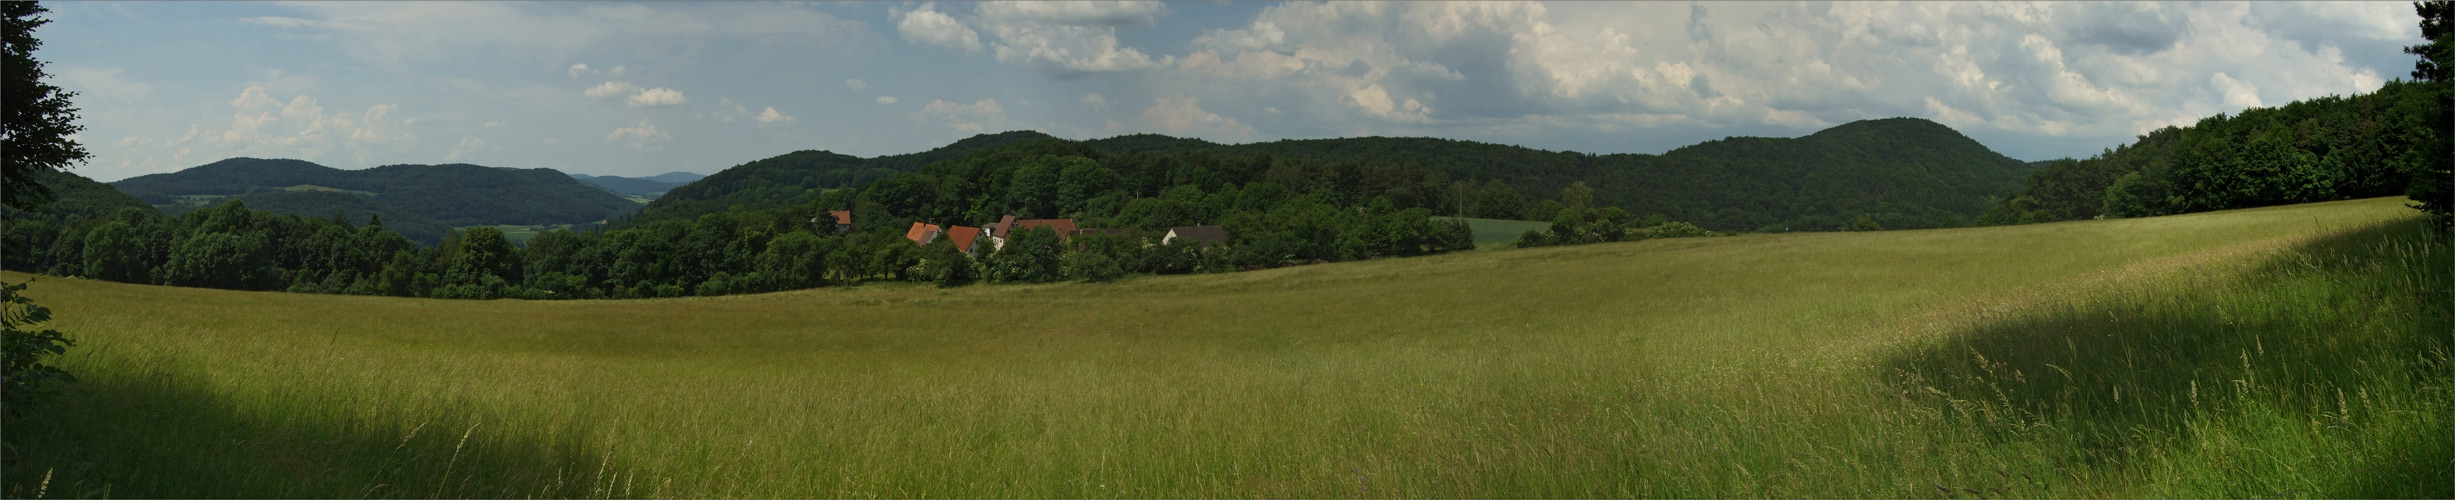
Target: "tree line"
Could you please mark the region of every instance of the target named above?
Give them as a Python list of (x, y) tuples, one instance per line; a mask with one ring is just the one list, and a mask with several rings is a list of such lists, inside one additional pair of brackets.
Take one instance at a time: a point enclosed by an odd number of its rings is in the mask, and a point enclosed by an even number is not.
[(2330, 96), (2209, 117), (2189, 126), (2169, 126), (2139, 136), (2137, 141), (2085, 159), (2060, 159), (2032, 175), (2021, 189), (1977, 219), (1983, 224), (2014, 224), (2100, 218), (2138, 217), (2353, 198), (2405, 195), (2443, 224), (2455, 224), (2455, 169), (2450, 158), (2455, 130), (2455, 90), (2449, 89), (2448, 68), (2455, 67), (2455, 30), (2448, 2), (2414, 2), (2426, 43), (2407, 47), (2404, 52), (2418, 56), (2412, 81), (2392, 80), (2374, 92), (2348, 97)]

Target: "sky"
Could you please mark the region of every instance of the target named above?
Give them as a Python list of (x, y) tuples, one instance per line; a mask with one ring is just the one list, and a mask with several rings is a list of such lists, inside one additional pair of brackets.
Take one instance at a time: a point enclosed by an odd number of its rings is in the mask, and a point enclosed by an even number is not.
[(2018, 160), (2087, 157), (2160, 127), (2313, 97), (2366, 93), (2409, 74), (2414, 59), (2399, 48), (2420, 42), (2417, 14), (2404, 2), (2226, 3), (1425, 2), (545, 3), (383, 3), (70, 2), (48, 4), (52, 22), (37, 32), (51, 82), (73, 92), (85, 130), (75, 137), (95, 155), (75, 172), (103, 181), (188, 168), (232, 157), (297, 158), (347, 170), (394, 164), (463, 163), (638, 177), (673, 171), (705, 173), (793, 151), (815, 149), (866, 157), (924, 151), (979, 133), (1031, 129), (1072, 140), (1152, 132), (1229, 143), (1363, 136), (1429, 136), (1595, 153), (1655, 153), (1726, 136), (1794, 137), (1857, 120), (1906, 116), (1936, 120)]

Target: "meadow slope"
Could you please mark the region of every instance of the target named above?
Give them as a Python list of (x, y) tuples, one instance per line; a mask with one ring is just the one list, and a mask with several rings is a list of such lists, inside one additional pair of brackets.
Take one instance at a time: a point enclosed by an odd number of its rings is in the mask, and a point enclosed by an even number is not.
[(7, 432), (27, 457), (5, 470), (5, 496), (230, 497), (907, 497), (2136, 496), (2443, 497), (2454, 494), (2448, 251), (2398, 199), (2370, 199), (2152, 218), (1942, 230), (1754, 235), (1483, 252), (1093, 284), (940, 288), (878, 285), (745, 296), (618, 301), (465, 301), (183, 289), (42, 277), (29, 290), (79, 342), (64, 365), (84, 380)]

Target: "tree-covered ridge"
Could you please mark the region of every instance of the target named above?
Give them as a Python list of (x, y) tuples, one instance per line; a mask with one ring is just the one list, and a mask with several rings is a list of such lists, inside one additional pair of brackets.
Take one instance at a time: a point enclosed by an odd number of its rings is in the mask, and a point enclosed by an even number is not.
[(644, 208), (627, 222), (634, 223), (690, 218), (739, 206), (751, 209), (769, 209), (810, 202), (825, 190), (861, 185), (903, 173), (917, 170), (930, 163), (957, 158), (974, 151), (999, 147), (1022, 141), (1051, 138), (1036, 131), (1012, 131), (1003, 133), (977, 135), (931, 151), (866, 159), (826, 151), (804, 150), (745, 163), (670, 190)]
[(2112, 217), (2135, 217), (2341, 199), (2398, 195), (2445, 181), (2448, 161), (2447, 89), (2441, 84), (2394, 81), (2369, 94), (2308, 99), (2273, 108), (2252, 108), (2231, 116), (2220, 114), (2187, 126), (2165, 127), (2140, 136), (2137, 141), (2085, 159), (2057, 161), (2030, 177), (2022, 188), (1980, 220), (1989, 224), (2011, 224)]
[[(1104, 155), (1144, 155), (1301, 171), (1304, 165), (1411, 165), (1425, 184), (1414, 186), (1374, 185), (1368, 189), (1408, 189), (1401, 196), (1427, 197), (1437, 190), (1449, 205), (1425, 205), (1439, 214), (1548, 221), (1549, 214), (1531, 211), (1571, 184), (1582, 180), (1597, 191), (1596, 203), (1686, 221), (1721, 230), (1841, 230), (1862, 216), (1896, 229), (1959, 225), (2014, 189), (2030, 169), (1942, 125), (1913, 117), (1855, 122), (1796, 139), (1736, 138), (1707, 142), (1660, 155), (1592, 155), (1450, 139), (1378, 137), (1288, 140), (1232, 145), (1152, 134), (1135, 134), (1078, 142)], [(814, 200), (822, 190), (863, 185), (919, 168), (910, 155), (866, 160), (824, 152), (804, 151), (745, 164), (669, 193), (641, 213), (641, 221), (714, 213), (738, 205), (748, 209), (772, 208)], [(979, 136), (924, 154), (941, 160), (988, 148), (979, 146), (1037, 139), (1062, 141), (1032, 131)], [(1507, 193), (1536, 193), (1509, 203)], [(1345, 180), (1321, 179), (1334, 184), (1356, 184)]]
[[(300, 160), (235, 158), (171, 173), (146, 175), (114, 182), (112, 186), (155, 205), (178, 205), (182, 197), (247, 195), (256, 196), (301, 185), (373, 193), (371, 204), (451, 226), (554, 223), (587, 223), (625, 215), (637, 210), (640, 204), (588, 185), (552, 169), (507, 169), (465, 164), (427, 165), (391, 165), (362, 170), (335, 169)], [(283, 200), (267, 205), (285, 213), (324, 217), (340, 210), (355, 213), (381, 212), (368, 204), (337, 197), (273, 195)]]

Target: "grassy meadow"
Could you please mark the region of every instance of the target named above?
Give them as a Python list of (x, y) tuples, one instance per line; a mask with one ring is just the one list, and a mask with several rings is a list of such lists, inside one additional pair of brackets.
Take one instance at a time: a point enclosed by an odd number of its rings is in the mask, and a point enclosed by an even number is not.
[(1453, 254), (1215, 275), (1144, 277), (1108, 284), (853, 287), (745, 296), (617, 301), (455, 301), (186, 289), (40, 277), (29, 291), (79, 343), (63, 363), (83, 380), (6, 432), (27, 454), (0, 478), (7, 497), (1849, 497), (2455, 497), (2454, 253), (2398, 197), (2153, 218), (1940, 230), (1752, 235)]

